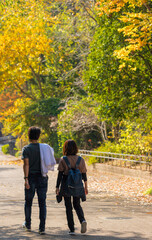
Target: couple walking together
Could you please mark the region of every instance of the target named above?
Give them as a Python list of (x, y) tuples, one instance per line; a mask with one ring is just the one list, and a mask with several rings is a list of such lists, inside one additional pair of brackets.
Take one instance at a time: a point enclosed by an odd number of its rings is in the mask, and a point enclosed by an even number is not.
[[(31, 218), (32, 202), (36, 191), (38, 197), (39, 211), (39, 217), (40, 221), (39, 228), (39, 234), (45, 234), (46, 210), (46, 197), (48, 185), (48, 178), (47, 174), (49, 170), (54, 170), (54, 166), (56, 163), (54, 156), (54, 150), (47, 144), (42, 144), (38, 142), (41, 132), (40, 128), (36, 127), (30, 127), (28, 131), (28, 136), (30, 144), (26, 146), (22, 149), (22, 158), (24, 162), (23, 167), (25, 183), (25, 204), (24, 208), (25, 216), (25, 221), (23, 225), (24, 228), (29, 231), (31, 230)], [(86, 194), (88, 194), (87, 183), (87, 177), (86, 173), (87, 171), (84, 159), (77, 155), (78, 149), (75, 141), (71, 140), (67, 140), (64, 144), (63, 149), (63, 153), (64, 157), (61, 157), (58, 167), (58, 175), (56, 183), (56, 192), (57, 200), (60, 201), (64, 198), (64, 201), (66, 212), (67, 221), (69, 229), (69, 234), (74, 236), (75, 232), (73, 216), (73, 206), (75, 210), (81, 225), (81, 233), (85, 233), (87, 229), (87, 224), (85, 219), (83, 210), (80, 203), (81, 200), (84, 201), (86, 200)], [(84, 182), (84, 194), (80, 196), (71, 196), (67, 193), (66, 188), (66, 184), (68, 176), (70, 169), (78, 169)]]

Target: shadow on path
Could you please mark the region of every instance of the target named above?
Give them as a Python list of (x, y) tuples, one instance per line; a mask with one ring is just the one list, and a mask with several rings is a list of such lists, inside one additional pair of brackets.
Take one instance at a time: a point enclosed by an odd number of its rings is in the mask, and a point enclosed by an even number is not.
[(43, 235), (39, 235), (38, 232), (33, 231), (29, 232), (27, 232), (18, 225), (15, 225), (10, 228), (6, 227), (0, 227), (0, 239), (3, 240), (30, 240), (35, 239), (33, 240), (43, 239), (47, 239), (52, 240), (50, 239), (57, 240), (67, 239), (84, 240), (144, 240), (148, 239), (141, 236), (142, 235), (132, 232), (126, 233), (133, 236), (131, 237), (119, 237), (119, 233), (112, 231), (108, 236), (94, 235), (97, 234), (98, 234), (96, 230), (94, 230), (94, 234), (88, 235), (90, 234), (88, 233), (84, 235), (78, 234), (77, 234), (73, 236), (68, 235), (67, 232), (68, 231), (64, 231), (59, 228), (47, 228), (47, 234), (42, 236)]
[(15, 170), (15, 168), (10, 168), (12, 167), (8, 168), (9, 167), (5, 168), (6, 167), (0, 167), (0, 171), (6, 171), (11, 170)]

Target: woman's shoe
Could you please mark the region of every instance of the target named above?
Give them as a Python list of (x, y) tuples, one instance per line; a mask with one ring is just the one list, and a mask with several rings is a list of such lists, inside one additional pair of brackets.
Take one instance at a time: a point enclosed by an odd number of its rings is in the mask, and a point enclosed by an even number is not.
[(84, 220), (81, 224), (81, 233), (85, 233), (87, 230), (87, 222)]

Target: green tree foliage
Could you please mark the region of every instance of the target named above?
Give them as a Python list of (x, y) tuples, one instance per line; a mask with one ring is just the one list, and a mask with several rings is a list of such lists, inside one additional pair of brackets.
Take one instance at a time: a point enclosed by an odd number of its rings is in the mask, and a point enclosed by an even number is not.
[(125, 102), (128, 98), (127, 92), (123, 83), (122, 74), (118, 71), (119, 67), (119, 61), (113, 55), (114, 50), (116, 49), (118, 45), (123, 45), (124, 41), (122, 35), (117, 32), (117, 30), (120, 26), (120, 22), (117, 20), (117, 16), (115, 19), (110, 19), (106, 16), (99, 21), (101, 26), (97, 28), (95, 33), (94, 38), (90, 46), (90, 53), (87, 59), (87, 67), (84, 74), (84, 79), (87, 88), (96, 99), (101, 102), (100, 111), (101, 117), (106, 119), (108, 118), (113, 121), (116, 119), (117, 121), (123, 118), (124, 114), (124, 107), (126, 106)]
[(78, 95), (86, 95), (84, 89), (84, 85), (82, 79), (82, 71), (84, 67), (84, 61), (85, 57), (88, 53), (89, 44), (92, 38), (95, 26), (95, 19), (93, 22), (88, 13), (88, 7), (93, 10), (93, 2), (95, 1), (89, 0), (88, 2), (71, 0), (67, 1), (62, 1), (58, 0), (54, 5), (53, 12), (58, 17), (59, 23), (53, 25), (52, 31), (50, 32), (50, 36), (53, 37), (53, 41), (51, 44), (54, 50), (51, 54), (52, 61), (50, 63), (49, 67), (50, 71), (49, 75), (49, 79), (51, 79), (55, 87), (54, 90), (54, 94), (63, 98), (75, 97)]
[(151, 56), (147, 46), (138, 53), (134, 55), (134, 60), (131, 64), (126, 62), (122, 69), (121, 66), (122, 62), (115, 56), (114, 51), (123, 47), (126, 46), (125, 37), (117, 30), (125, 25), (121, 22), (120, 22), (119, 18), (121, 15), (121, 13), (116, 13), (111, 16), (102, 15), (100, 21), (100, 27), (96, 31), (94, 38), (90, 46), (90, 53), (87, 60), (87, 68), (84, 74), (84, 79), (87, 85), (87, 88), (96, 99), (101, 102), (100, 109), (100, 113), (102, 117), (110, 120), (110, 121), (115, 123), (128, 118), (138, 116), (140, 115), (142, 110), (151, 108), (151, 98), (152, 94), (151, 81), (151, 73), (148, 64), (152, 61)]
[[(151, 156), (152, 152), (152, 132), (151, 130), (148, 134), (146, 131), (145, 126), (141, 127), (141, 124), (140, 124), (136, 122), (126, 122), (126, 121), (121, 124), (120, 132), (120, 136), (121, 136), (117, 142), (115, 141), (108, 141), (104, 142), (101, 146), (95, 149), (95, 151), (103, 152), (120, 153), (125, 154), (142, 155)], [(99, 159), (93, 157), (89, 157), (89, 161), (90, 163), (94, 163), (99, 162)], [(113, 134), (110, 135), (109, 138), (113, 138)]]
[[(6, 134), (12, 132), (20, 136), (25, 133), (30, 125), (40, 125), (44, 131), (48, 141), (54, 146), (58, 144), (56, 128), (57, 126), (57, 115), (61, 110), (61, 106), (70, 99), (75, 99), (78, 95), (85, 96), (86, 94), (83, 88), (83, 82), (81, 77), (82, 73), (84, 57), (87, 53), (92, 32), (95, 24), (90, 19), (88, 7), (92, 1), (85, 2), (81, 1), (46, 1), (40, 0), (36, 2), (33, 0), (23, 1), (19, 1), (19, 4), (9, 0), (6, 2), (2, 0), (1, 8), (2, 12), (1, 16), (5, 18), (5, 22), (2, 21), (1, 41), (0, 50), (4, 56), (1, 60), (1, 69), (0, 94), (5, 95), (6, 88), (11, 87), (12, 92), (16, 92), (17, 99), (11, 101), (14, 103), (6, 106), (3, 112), (4, 128)], [(7, 37), (4, 44), (1, 43), (7, 33)], [(10, 24), (11, 28), (6, 28)], [(4, 15), (5, 11), (9, 14)], [(16, 33), (13, 35), (13, 30)]]
[(36, 125), (42, 128), (43, 132), (43, 140), (50, 143), (55, 149), (57, 152), (58, 150), (58, 144), (56, 128), (57, 128), (57, 116), (60, 112), (62, 107), (63, 107), (63, 103), (61, 103), (60, 99), (54, 98), (49, 98), (47, 99), (43, 99), (36, 102), (34, 102), (30, 100), (25, 102), (24, 98), (23, 100), (16, 101), (16, 107), (11, 115), (11, 120), (8, 125), (6, 120), (5, 122), (4, 120), (4, 128), (6, 133), (9, 132), (9, 133), (14, 132), (20, 137), (23, 135), (27, 135), (27, 131), (29, 126)]
[[(100, 142), (105, 142), (106, 147), (108, 137), (112, 142), (117, 140), (116, 146), (124, 145), (131, 152), (125, 132), (129, 135), (133, 145), (134, 139), (138, 138), (136, 134), (140, 132), (140, 139), (144, 140), (147, 145), (143, 145), (146, 149), (150, 149), (152, 122), (151, 100), (152, 92), (151, 81), (152, 71), (151, 42), (151, 26), (147, 25), (151, 17), (151, 4), (146, 5), (146, 0), (140, 2), (132, 0), (127, 1), (111, 0), (103, 0), (97, 1), (91, 0), (56, 0), (50, 1), (40, 0), (14, 1), (10, 0), (4, 1), (2, 0), (0, 4), (1, 17), (0, 22), (1, 29), (0, 36), (0, 52), (2, 57), (0, 61), (0, 88), (1, 118), (4, 122), (4, 133), (13, 133), (19, 136), (25, 135), (29, 126), (38, 125), (43, 129), (42, 141), (48, 141), (58, 152), (58, 140), (62, 144), (68, 138), (74, 138), (78, 143), (79, 147), (91, 149), (97, 147)], [(134, 123), (138, 130), (130, 125), (133, 136), (128, 130), (128, 125), (123, 121)], [(126, 150), (118, 148), (121, 152)], [(94, 7), (98, 1), (98, 7)]]
[(93, 107), (93, 103), (90, 103), (89, 99), (86, 98), (81, 100), (69, 103), (65, 111), (62, 111), (59, 116), (58, 127), (58, 134), (60, 138), (60, 145), (62, 149), (62, 147), (64, 142), (67, 138), (74, 139), (77, 143), (80, 148), (86, 149), (90, 149), (99, 146), (100, 142), (102, 141), (101, 132), (101, 126)]

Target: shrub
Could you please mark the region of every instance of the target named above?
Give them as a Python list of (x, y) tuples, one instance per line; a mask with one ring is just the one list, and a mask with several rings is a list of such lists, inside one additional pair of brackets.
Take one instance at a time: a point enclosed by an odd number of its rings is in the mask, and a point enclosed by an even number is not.
[(87, 163), (90, 165), (95, 163), (99, 163), (100, 162), (99, 158), (93, 157), (88, 157), (88, 159)]
[(9, 154), (9, 144), (5, 144), (7, 145), (3, 145), (2, 148), (2, 152), (5, 154)]
[(17, 151), (15, 154), (15, 157), (20, 157), (21, 155), (21, 151)]
[(144, 192), (144, 195), (152, 195), (152, 188), (150, 188)]

